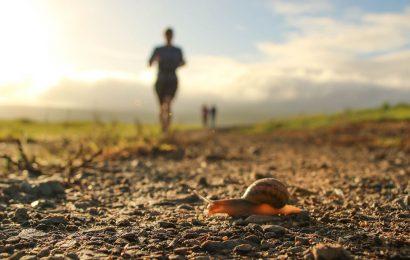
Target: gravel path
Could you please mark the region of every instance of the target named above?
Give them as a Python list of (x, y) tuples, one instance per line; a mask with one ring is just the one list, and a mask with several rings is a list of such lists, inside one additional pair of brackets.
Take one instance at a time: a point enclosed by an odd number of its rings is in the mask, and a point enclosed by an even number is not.
[[(46, 257), (53, 259), (119, 258), (206, 259), (210, 257), (229, 258), (278, 258), (333, 259), (331, 257), (368, 259), (381, 258), (404, 258), (410, 256), (409, 194), (410, 158), (410, 123), (386, 123), (382, 125), (369, 123), (318, 131), (282, 131), (267, 135), (243, 135), (230, 131), (209, 132), (203, 131), (180, 133), (169, 142), (152, 148), (148, 151), (133, 150), (110, 156), (76, 173), (72, 184), (66, 184), (58, 173), (48, 177), (24, 178), (18, 172), (0, 180), (0, 258), (31, 259)], [(192, 188), (212, 199), (240, 197), (249, 184), (263, 177), (274, 177), (287, 183), (292, 196), (292, 203), (305, 210), (301, 214), (288, 216), (250, 216), (246, 218), (231, 218), (223, 215), (209, 217), (204, 214), (205, 204), (192, 193)], [(391, 146), (379, 140), (390, 140), (396, 136), (402, 137), (399, 145)]]

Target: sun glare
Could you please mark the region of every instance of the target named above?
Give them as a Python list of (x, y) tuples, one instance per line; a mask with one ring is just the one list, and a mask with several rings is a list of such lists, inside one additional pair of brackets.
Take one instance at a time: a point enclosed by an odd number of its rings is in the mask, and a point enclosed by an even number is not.
[(24, 84), (26, 85), (18, 95), (30, 97), (44, 90), (58, 80), (61, 68), (58, 67), (53, 56), (53, 48), (52, 44), (53, 38), (53, 29), (50, 23), (47, 19), (46, 12), (35, 3), (39, 2), (29, 1), (14, 0), (12, 1), (0, 1), (0, 35), (1, 39), (0, 44), (0, 88)]

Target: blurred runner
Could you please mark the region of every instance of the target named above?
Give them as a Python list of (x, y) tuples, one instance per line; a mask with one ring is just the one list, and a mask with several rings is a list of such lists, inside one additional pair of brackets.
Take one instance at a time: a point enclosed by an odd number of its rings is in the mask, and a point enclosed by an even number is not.
[(214, 128), (216, 127), (216, 119), (217, 109), (215, 105), (213, 105), (210, 109), (209, 114), (210, 112), (211, 127)]
[(201, 108), (202, 115), (202, 119), (203, 127), (206, 128), (208, 127), (208, 116), (209, 110), (207, 106), (208, 105), (203, 104), (205, 105), (202, 105), (202, 110)]
[(180, 48), (173, 46), (172, 42), (174, 33), (170, 27), (165, 30), (165, 37), (166, 45), (155, 48), (149, 60), (149, 66), (152, 66), (154, 62), (158, 62), (158, 70), (157, 79), (155, 85), (155, 90), (159, 99), (160, 109), (160, 113), (159, 117), (162, 130), (164, 133), (168, 132), (171, 122), (171, 118), (172, 114), (171, 109), (171, 104), (177, 90), (178, 81), (176, 73), (177, 68), (185, 64), (182, 51)]

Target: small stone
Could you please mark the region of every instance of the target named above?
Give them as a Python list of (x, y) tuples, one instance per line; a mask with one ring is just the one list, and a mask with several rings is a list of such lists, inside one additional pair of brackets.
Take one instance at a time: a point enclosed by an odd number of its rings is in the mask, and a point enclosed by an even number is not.
[(260, 239), (255, 235), (250, 235), (246, 237), (245, 238), (244, 240), (248, 241), (252, 244), (256, 244), (256, 245), (260, 244)]
[(121, 218), (117, 220), (116, 223), (117, 225), (122, 227), (126, 226), (130, 226), (131, 224), (129, 220), (124, 218)]
[(68, 224), (67, 220), (62, 216), (55, 215), (57, 216), (51, 216), (41, 221), (40, 220), (40, 224), (47, 225), (57, 225), (61, 224), (66, 225)]
[(35, 201), (30, 204), (32, 206), (30, 207), (37, 208), (42, 208), (40, 209), (49, 208), (53, 208), (55, 207), (55, 203), (52, 203), (54, 202), (48, 200), (40, 199)]
[(206, 178), (205, 177), (201, 177), (198, 181), (198, 185), (204, 187), (208, 187), (209, 185)]
[(263, 231), (266, 232), (272, 232), (279, 235), (283, 235), (283, 234), (287, 233), (287, 229), (281, 226), (277, 225), (266, 225), (262, 226)]
[(66, 258), (67, 257), (74, 260), (79, 260), (80, 259), (77, 254), (73, 252), (70, 252), (66, 254)]
[(27, 222), (29, 219), (28, 210), (25, 208), (19, 208), (15, 210), (14, 220), (19, 223)]
[(206, 251), (211, 252), (216, 252), (223, 251), (225, 247), (223, 243), (217, 241), (213, 241), (207, 240), (201, 244), (201, 248)]
[(46, 233), (42, 232), (42, 231), (31, 228), (27, 228), (29, 229), (24, 229), (17, 235), (21, 238), (27, 240), (32, 240), (34, 238), (40, 238), (46, 236)]
[(16, 252), (9, 257), (9, 260), (18, 260), (22, 258), (25, 254), (25, 252), (23, 251), (18, 251)]
[(180, 205), (176, 208), (178, 209), (189, 210), (193, 210), (195, 209), (191, 206), (186, 204), (181, 204), (183, 205)]
[(168, 259), (171, 260), (182, 260), (186, 259), (185, 257), (181, 255), (172, 254), (168, 256)]
[(309, 243), (309, 239), (307, 238), (301, 237), (297, 236), (299, 237), (295, 237), (295, 245), (297, 246), (304, 245), (308, 245)]
[(12, 236), (7, 239), (6, 240), (7, 243), (12, 244), (18, 243), (20, 241), (20, 237), (18, 236)]
[(63, 185), (60, 182), (56, 181), (48, 181), (41, 183), (38, 185), (38, 189), (39, 195), (49, 197), (57, 195), (65, 194), (65, 190)]
[(170, 222), (164, 221), (159, 221), (158, 224), (160, 227), (165, 228), (175, 228), (176, 226), (175, 224)]
[(246, 223), (248, 223), (263, 224), (268, 223), (277, 222), (281, 220), (280, 217), (276, 216), (258, 215), (252, 215), (248, 217), (245, 220)]
[(253, 248), (250, 244), (242, 244), (237, 246), (236, 246), (233, 251), (236, 253), (241, 254), (246, 254), (250, 252)]
[(43, 248), (37, 255), (37, 257), (42, 258), (40, 257), (44, 257), (50, 255), (50, 248), (46, 247), (48, 248)]
[(312, 249), (312, 253), (315, 260), (328, 260), (347, 259), (352, 259), (352, 258), (349, 252), (339, 245), (329, 244), (318, 244)]
[(37, 256), (35, 255), (26, 255), (22, 257), (21, 256), (20, 260), (36, 260), (37, 258)]
[(186, 247), (180, 247), (182, 248), (178, 248), (174, 249), (174, 252), (179, 255), (185, 255), (189, 254), (190, 248)]

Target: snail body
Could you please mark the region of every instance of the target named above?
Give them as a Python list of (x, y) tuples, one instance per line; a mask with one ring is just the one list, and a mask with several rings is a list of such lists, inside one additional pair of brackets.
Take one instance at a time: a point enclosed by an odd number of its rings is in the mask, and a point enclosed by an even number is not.
[(273, 178), (265, 178), (256, 181), (248, 187), (241, 198), (233, 199), (209, 200), (201, 196), (199, 196), (209, 203), (207, 209), (209, 215), (220, 213), (224, 213), (233, 216), (265, 215), (287, 215), (301, 212), (301, 209), (291, 205), (287, 205), (290, 195), (285, 185), (281, 182)]

